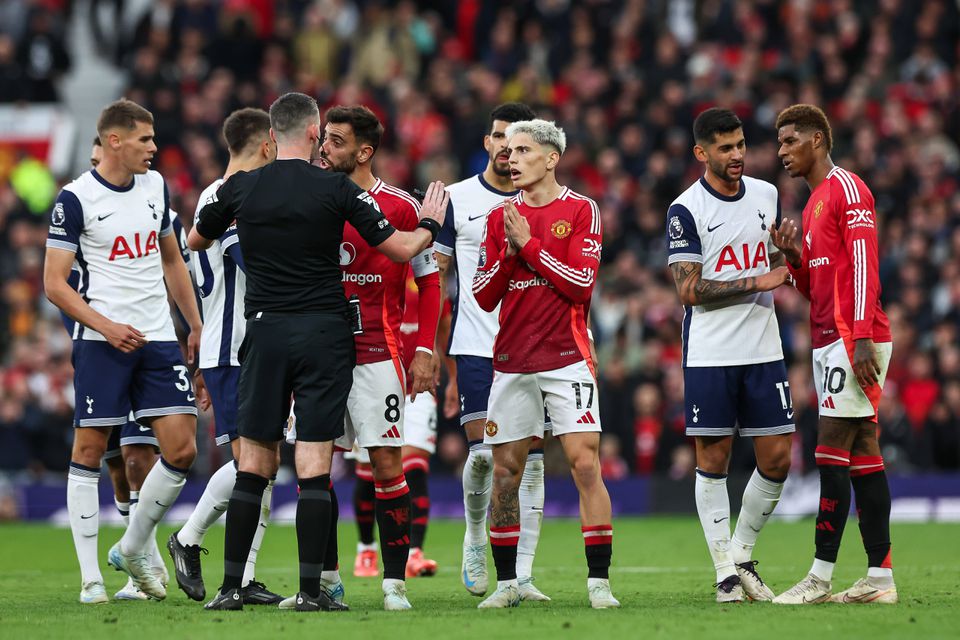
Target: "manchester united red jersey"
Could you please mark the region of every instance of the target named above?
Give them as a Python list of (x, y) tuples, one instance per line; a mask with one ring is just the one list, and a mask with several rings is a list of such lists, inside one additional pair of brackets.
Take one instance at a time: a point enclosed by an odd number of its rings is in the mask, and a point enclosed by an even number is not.
[[(402, 340), (402, 351), (404, 365), (408, 370), (412, 359), (418, 347), (433, 349), (428, 341), (436, 337), (436, 325), (440, 317), (449, 316), (450, 312), (449, 300), (445, 300), (442, 308), (439, 313), (429, 313), (429, 306), (427, 310), (429, 316), (434, 318), (433, 326), (421, 326), (420, 318), (424, 310), (421, 289), (424, 283), (423, 278), (418, 285), (417, 278), (408, 273), (405, 289), (405, 302), (400, 332)], [(439, 299), (439, 277), (436, 287)]]
[(835, 166), (823, 182), (814, 189), (803, 211), (801, 269), (791, 269), (799, 290), (811, 300), (811, 339), (813, 348), (820, 348), (842, 338), (852, 347), (851, 340), (870, 338), (876, 342), (892, 341), (888, 318), (881, 308), (876, 217), (873, 195), (859, 176)]
[(500, 329), (494, 345), (493, 366), (498, 372), (529, 373), (552, 370), (585, 360), (593, 370), (586, 323), (602, 247), (602, 231), (599, 210), (595, 202), (564, 187), (559, 197), (547, 205), (536, 207), (525, 203), (522, 192), (512, 198), (520, 214), (526, 218), (530, 226), (531, 238), (518, 255), (506, 257), (503, 206), (495, 207), (488, 216), (473, 288), (475, 297), (482, 308), (490, 312), (502, 301), (500, 312)]
[[(391, 359), (400, 362), (403, 358), (401, 332), (408, 267), (408, 263), (395, 263), (376, 249), (368, 245), (350, 224), (344, 226), (343, 240), (340, 250), (340, 260), (344, 290), (348, 298), (355, 295), (359, 298), (363, 333), (355, 337), (357, 364), (366, 364)], [(411, 195), (378, 179), (369, 192), (388, 221), (397, 229), (405, 231), (413, 230), (418, 225), (420, 205)], [(432, 271), (436, 273), (436, 264), (432, 257), (432, 248), (412, 260), (414, 275), (418, 277)]]

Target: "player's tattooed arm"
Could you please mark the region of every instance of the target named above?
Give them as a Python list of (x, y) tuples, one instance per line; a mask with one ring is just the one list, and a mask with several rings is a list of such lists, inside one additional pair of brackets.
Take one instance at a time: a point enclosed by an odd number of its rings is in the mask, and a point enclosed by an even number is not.
[(706, 280), (702, 278), (702, 264), (682, 261), (670, 265), (681, 301), (685, 305), (689, 306), (716, 303), (747, 294), (775, 289), (788, 280), (789, 272), (785, 266), (779, 266), (768, 273), (757, 276), (749, 276), (729, 281)]

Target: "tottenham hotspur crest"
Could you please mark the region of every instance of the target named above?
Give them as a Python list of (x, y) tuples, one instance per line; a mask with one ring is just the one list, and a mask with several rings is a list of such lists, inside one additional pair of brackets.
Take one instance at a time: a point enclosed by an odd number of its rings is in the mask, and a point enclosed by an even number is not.
[(92, 414), (93, 412), (93, 406), (94, 400), (90, 396), (86, 396), (87, 410), (86, 409), (87, 414)]
[(700, 410), (698, 406), (697, 405), (693, 405), (692, 409), (693, 415), (692, 422), (694, 423), (698, 423), (699, 419), (698, 414)]

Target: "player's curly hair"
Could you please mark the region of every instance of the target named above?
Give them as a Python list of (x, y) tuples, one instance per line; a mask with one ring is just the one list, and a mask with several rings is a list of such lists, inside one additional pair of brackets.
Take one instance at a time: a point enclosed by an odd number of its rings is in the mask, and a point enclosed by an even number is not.
[(813, 131), (820, 131), (824, 136), (828, 152), (832, 150), (832, 131), (828, 120), (823, 110), (814, 105), (806, 104), (795, 104), (783, 110), (776, 119), (775, 127), (778, 131), (782, 127), (793, 124), (798, 131), (808, 132)]
[(509, 125), (506, 130), (506, 136), (509, 138), (518, 133), (525, 133), (531, 136), (536, 143), (543, 145), (549, 145), (553, 147), (562, 155), (566, 147), (566, 136), (563, 130), (552, 121), (548, 121), (541, 119), (534, 119), (515, 122)]

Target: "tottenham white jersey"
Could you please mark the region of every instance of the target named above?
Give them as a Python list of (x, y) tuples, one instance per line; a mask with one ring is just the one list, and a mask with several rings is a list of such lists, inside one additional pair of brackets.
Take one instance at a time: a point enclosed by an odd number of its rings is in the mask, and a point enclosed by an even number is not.
[[(75, 251), (75, 267), (80, 273), (79, 292), (91, 308), (112, 321), (131, 325), (139, 330), (151, 341), (175, 341), (176, 337), (170, 315), (158, 239), (172, 233), (169, 217), (169, 199), (165, 182), (156, 170), (135, 176), (131, 184), (122, 188), (107, 183), (95, 170), (90, 170), (65, 186), (59, 194), (52, 212), (46, 247)], [(106, 341), (102, 335), (78, 323), (74, 325), (73, 339)]]
[[(780, 222), (780, 204), (776, 186), (744, 175), (738, 196), (725, 196), (712, 189), (704, 178), (693, 184), (671, 204), (667, 214), (668, 264), (682, 261), (702, 263), (702, 279), (728, 281), (769, 272), (772, 254), (778, 252), (770, 240), (770, 226)], [(686, 307), (682, 329), (683, 345), (683, 365), (689, 367), (733, 366), (775, 361), (783, 358), (781, 343), (772, 292), (762, 292), (740, 296), (717, 303)]]
[(450, 195), (450, 204), (446, 214), (442, 230), (434, 244), (435, 251), (448, 256), (455, 256), (458, 291), (453, 307), (450, 344), (448, 354), (453, 355), (468, 355), (492, 358), (494, 341), (499, 329), (499, 307), (492, 312), (487, 312), (480, 308), (472, 293), (473, 279), (478, 265), (480, 248), (487, 215), (489, 211), (517, 192), (500, 192), (484, 180), (481, 174), (446, 187)]
[[(200, 294), (204, 321), (198, 366), (203, 369), (221, 366), (240, 366), (238, 352), (245, 334), (244, 301), (246, 284), (244, 272), (228, 252), (231, 247), (238, 244), (237, 228), (234, 224), (206, 250), (192, 253), (191, 260), (198, 290)], [(218, 179), (206, 188), (199, 197), (195, 217), (195, 223), (201, 209), (216, 192), (224, 180)]]

